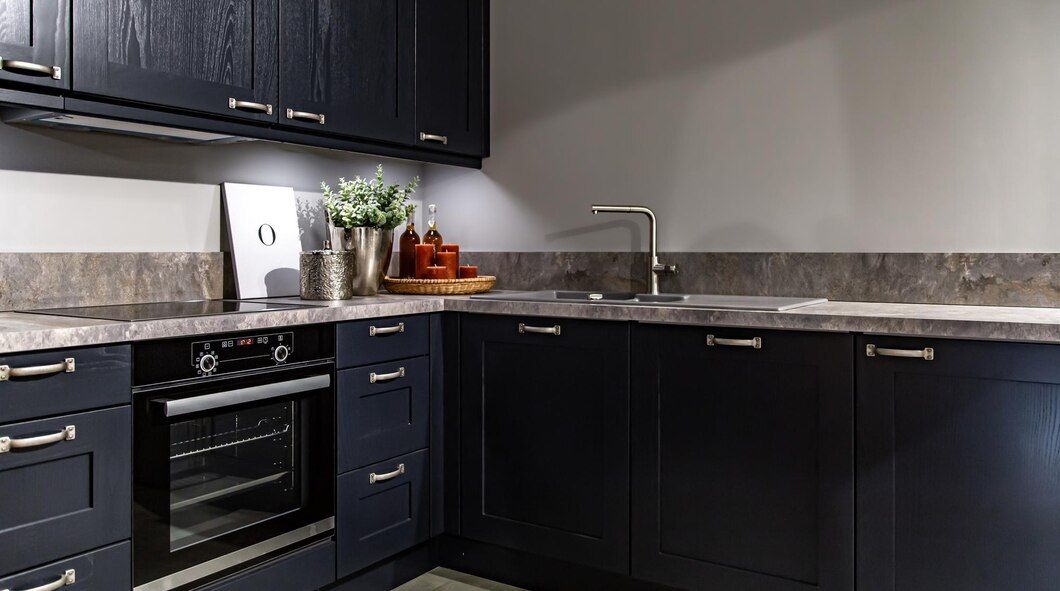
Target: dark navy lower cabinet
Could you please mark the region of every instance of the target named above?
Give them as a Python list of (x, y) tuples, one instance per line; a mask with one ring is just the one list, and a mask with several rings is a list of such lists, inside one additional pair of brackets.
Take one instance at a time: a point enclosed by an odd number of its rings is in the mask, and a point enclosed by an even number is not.
[(355, 369), (339, 371), (337, 383), (338, 466), (341, 473), (381, 460), (428, 447), (430, 432), (430, 365), (427, 356), (384, 363)]
[(847, 335), (651, 325), (633, 326), (632, 383), (632, 574), (635, 578), (684, 589), (787, 591), (850, 591), (854, 585), (853, 554), (853, 337)]
[(461, 454), (460, 483), (461, 535), (471, 539), (619, 573), (629, 574), (629, 325), (625, 323), (530, 317), (465, 315), (461, 327), (461, 368), (460, 372)]
[(0, 356), (0, 422), (4, 423), (129, 403), (131, 399), (132, 356), (129, 345), (108, 346), (26, 353)]
[(326, 540), (296, 551), (273, 561), (196, 591), (315, 591), (335, 582), (335, 568), (336, 546), (334, 541)]
[(58, 561), (18, 574), (0, 578), (0, 589), (15, 591), (58, 588), (67, 591), (128, 591), (131, 587), (131, 543), (124, 542)]
[(1060, 582), (1060, 346), (864, 336), (858, 340), (858, 591), (1016, 590), (1052, 591)]
[(338, 507), (336, 516), (338, 577), (343, 578), (374, 563), (413, 547), (428, 539), (430, 511), (429, 486), (429, 455), (426, 449), (385, 461), (339, 476), (337, 485)]
[(0, 426), (0, 491), (4, 492), (0, 512), (0, 574), (11, 573), (130, 538), (131, 530), (131, 414), (128, 406)]

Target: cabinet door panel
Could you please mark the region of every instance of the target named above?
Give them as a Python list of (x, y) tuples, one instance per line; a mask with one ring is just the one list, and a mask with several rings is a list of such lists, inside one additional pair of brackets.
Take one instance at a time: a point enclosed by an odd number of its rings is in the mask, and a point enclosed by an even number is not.
[(70, 9), (69, 0), (3, 0), (0, 4), (0, 76), (0, 83), (6, 81), (63, 89), (70, 88), (69, 65), (69, 13)]
[[(789, 590), (846, 590), (853, 586), (853, 410), (852, 339), (848, 336), (660, 326), (636, 326), (634, 343), (633, 462), (633, 575), (639, 578), (678, 587)], [(707, 346), (707, 335), (739, 339), (761, 338), (762, 348)]]
[(482, 156), (485, 148), (485, 41), (488, 35), (487, 0), (418, 0), (417, 5), (416, 28), (417, 124), (417, 145), (430, 149)]
[(117, 98), (261, 121), (275, 121), (277, 97), (277, 0), (77, 0), (74, 12), (74, 53), (78, 64), (73, 83), (74, 90)]
[(415, 0), (281, 0), (281, 123), (295, 127), (407, 144), (413, 144), (414, 98)]
[[(462, 326), (461, 410), (462, 414), (462, 533), (465, 537), (622, 573), (628, 572), (628, 326), (620, 323), (599, 323), (562, 319), (468, 316)], [(561, 326), (560, 336), (518, 332), (518, 324)]]
[[(1060, 396), (1060, 347), (1043, 345), (866, 337), (861, 338), (859, 354), (858, 431), (858, 530), (859, 590), (916, 591), (943, 589), (1043, 591), (1056, 588), (1060, 572), (1055, 550), (1060, 547)], [(933, 348), (934, 360), (865, 355), (867, 344), (911, 351)]]

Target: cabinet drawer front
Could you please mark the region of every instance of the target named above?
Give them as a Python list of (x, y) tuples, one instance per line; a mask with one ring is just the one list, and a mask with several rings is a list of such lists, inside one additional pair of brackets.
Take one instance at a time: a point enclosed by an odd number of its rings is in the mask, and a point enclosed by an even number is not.
[(392, 360), (426, 355), (429, 350), (429, 330), (428, 317), (424, 315), (414, 316), (394, 317), (344, 323), (337, 327), (337, 337), (336, 355), (338, 368), (346, 368)]
[(342, 473), (372, 463), (427, 447), (429, 443), (429, 373), (428, 358), (421, 357), (338, 372), (338, 472)]
[(348, 473), (338, 478), (337, 538), (338, 548), (338, 577), (343, 577), (375, 562), (414, 546), (429, 537), (428, 450), (423, 450)]
[[(131, 354), (129, 345), (61, 350), (46, 352), (0, 356), (0, 366), (5, 366), (8, 377), (3, 379), (4, 369), (0, 367), (0, 420), (8, 422), (128, 403), (131, 399)], [(41, 375), (19, 375), (28, 373)]]
[[(17, 572), (31, 566), (130, 537), (131, 473), (131, 413), (128, 406), (36, 421), (0, 426), (0, 437), (10, 438), (9, 451), (0, 454), (0, 489), (5, 497), (4, 508), (0, 513), (0, 573)], [(65, 433), (67, 438), (53, 443), (38, 439)]]
[(74, 583), (60, 587), (64, 591), (124, 591), (131, 588), (131, 543), (125, 542), (84, 554), (65, 559), (25, 572), (0, 579), (0, 589), (15, 591), (34, 589), (57, 582), (65, 577), (74, 579)]
[(327, 540), (296, 551), (254, 568), (247, 572), (241, 572), (228, 579), (200, 591), (265, 591), (274, 589), (286, 591), (314, 591), (335, 582), (335, 542)]

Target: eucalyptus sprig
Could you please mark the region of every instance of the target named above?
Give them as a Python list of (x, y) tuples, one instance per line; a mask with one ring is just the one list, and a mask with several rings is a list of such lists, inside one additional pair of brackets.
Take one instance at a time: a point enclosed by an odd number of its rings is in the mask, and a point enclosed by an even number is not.
[(351, 180), (340, 178), (337, 193), (325, 182), (321, 183), (325, 206), (336, 226), (347, 228), (360, 227), (370, 227), (392, 230), (414, 214), (415, 205), (407, 202), (419, 184), (419, 177), (414, 177), (404, 186), (393, 184), (387, 185), (383, 178), (383, 164), (378, 164), (374, 179), (366, 179), (358, 176)]

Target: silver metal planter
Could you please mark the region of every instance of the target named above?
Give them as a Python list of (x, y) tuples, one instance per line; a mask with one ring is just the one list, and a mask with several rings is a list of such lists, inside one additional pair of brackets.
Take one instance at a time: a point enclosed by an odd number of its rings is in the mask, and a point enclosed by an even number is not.
[(353, 253), (355, 270), (352, 282), (352, 291), (353, 295), (368, 296), (376, 295), (385, 277), (389, 267), (393, 244), (393, 230), (383, 230), (378, 228), (356, 227), (342, 231), (342, 249)]

